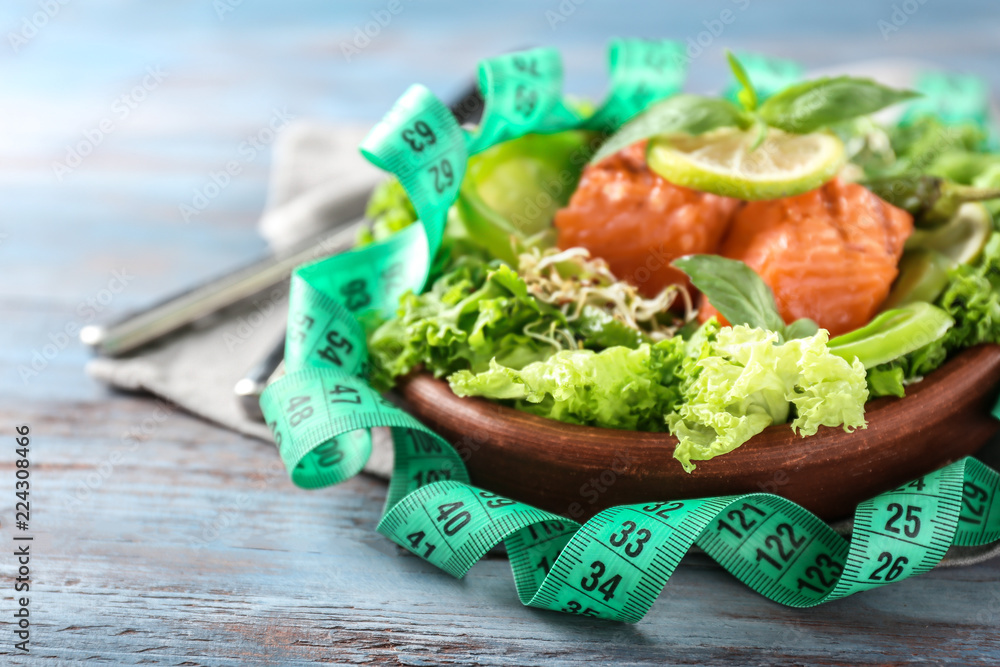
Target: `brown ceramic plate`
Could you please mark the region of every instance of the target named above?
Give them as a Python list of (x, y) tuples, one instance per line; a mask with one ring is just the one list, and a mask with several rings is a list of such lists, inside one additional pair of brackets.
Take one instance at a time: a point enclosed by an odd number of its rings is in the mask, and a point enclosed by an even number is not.
[(837, 428), (822, 427), (818, 434), (805, 438), (795, 435), (787, 425), (772, 426), (733, 452), (698, 464), (693, 474), (685, 473), (672, 455), (677, 440), (670, 435), (570, 425), (521, 412), (481, 399), (455, 397), (446, 382), (420, 373), (400, 384), (399, 391), (409, 411), (454, 445), (466, 460), (473, 484), (570, 518), (585, 519), (613, 505), (765, 491), (780, 494), (828, 520), (850, 516), (859, 502), (977, 451), (1000, 427), (989, 414), (1000, 389), (1000, 346), (988, 345), (965, 350), (921, 382), (908, 388), (907, 397), (878, 399), (867, 405), (868, 429), (847, 433)]

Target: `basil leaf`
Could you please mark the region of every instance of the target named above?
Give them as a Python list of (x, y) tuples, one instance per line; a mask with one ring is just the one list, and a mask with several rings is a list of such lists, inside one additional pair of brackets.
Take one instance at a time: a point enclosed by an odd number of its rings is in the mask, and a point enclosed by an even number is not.
[(742, 324), (784, 334), (786, 325), (777, 310), (772, 292), (759, 275), (743, 262), (713, 255), (690, 255), (676, 260), (671, 264), (688, 275), (695, 287), (701, 291), (715, 308), (733, 325)]
[(757, 109), (758, 103), (758, 96), (746, 70), (740, 62), (731, 52), (727, 50), (726, 56), (732, 71), (741, 88), (737, 94), (737, 98), (744, 109), (751, 112)]
[(729, 101), (690, 94), (678, 94), (652, 106), (624, 125), (603, 144), (590, 161), (595, 163), (638, 141), (662, 134), (681, 133), (696, 135), (723, 126), (748, 127), (752, 122), (749, 116)]
[(789, 132), (801, 134), (811, 132), (831, 124), (875, 112), (890, 105), (915, 97), (920, 94), (907, 90), (896, 90), (877, 83), (873, 80), (842, 76), (834, 78), (824, 78), (793, 85), (770, 97), (760, 108), (758, 112), (767, 125)]
[(785, 338), (788, 340), (811, 337), (817, 333), (819, 329), (818, 324), (810, 318), (800, 318), (785, 327)]

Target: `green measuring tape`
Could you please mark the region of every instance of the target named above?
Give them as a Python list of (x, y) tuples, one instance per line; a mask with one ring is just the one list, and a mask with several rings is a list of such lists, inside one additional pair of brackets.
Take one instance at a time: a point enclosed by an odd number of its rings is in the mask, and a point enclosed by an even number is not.
[(422, 289), (442, 237), (447, 211), (457, 197), (469, 155), (528, 133), (552, 133), (580, 127), (612, 130), (652, 102), (678, 92), (685, 74), (676, 42), (615, 41), (610, 52), (612, 88), (605, 103), (591, 116), (583, 119), (563, 103), (561, 62), (555, 51), (539, 48), (481, 62), (479, 78), (486, 103), (482, 124), (474, 133), (460, 127), (446, 107), (423, 86), (412, 86), (362, 144), (362, 153), (373, 163), (397, 176), (407, 191), (421, 220), (381, 243), (298, 268), (292, 276), (285, 375), (267, 388), (260, 405), (292, 480), (304, 489), (340, 483), (361, 471), (371, 452), (371, 427), (391, 427), (396, 459), (379, 532), (458, 578), (500, 541), (506, 546), (520, 599), (527, 605), (581, 615), (635, 622), (649, 609), (683, 555), (695, 543), (751, 588), (784, 605), (807, 607), (924, 572), (936, 565), (951, 545), (974, 546), (1000, 540), (1000, 475), (973, 459), (965, 459), (862, 504), (856, 511), (853, 538), (849, 544), (810, 512), (776, 495), (758, 494), (620, 506), (606, 510), (583, 525), (471, 485), (460, 455), (443, 439), (377, 393), (366, 383), (367, 353), (361, 319), (372, 313), (391, 318), (402, 292)]
[(912, 122), (921, 116), (931, 115), (941, 120), (947, 125), (957, 125), (969, 123), (979, 126), (987, 132), (987, 140), (991, 151), (1000, 148), (1000, 134), (991, 110), (989, 90), (986, 82), (975, 76), (932, 71), (919, 73), (914, 83), (914, 88), (921, 93), (920, 97), (909, 102), (901, 119), (904, 124)]
[[(765, 56), (760, 54), (743, 52), (736, 54), (753, 84), (759, 101), (762, 102), (776, 93), (791, 85), (801, 81), (804, 71), (801, 65), (793, 61)], [(743, 86), (737, 81), (733, 80), (723, 93), (723, 97), (738, 104), (738, 94)]]

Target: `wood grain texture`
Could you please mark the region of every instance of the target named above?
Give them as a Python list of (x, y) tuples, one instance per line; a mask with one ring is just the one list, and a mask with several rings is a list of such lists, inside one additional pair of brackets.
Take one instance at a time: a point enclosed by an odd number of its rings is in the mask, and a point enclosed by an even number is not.
[[(335, 488), (306, 493), (289, 483), (272, 445), (228, 433), (145, 397), (110, 392), (82, 374), (88, 352), (59, 332), (145, 303), (256, 256), (265, 247), (253, 228), (265, 200), (270, 146), (266, 146), (199, 215), (186, 224), (177, 210), (229, 160), (240, 159), (239, 146), (281, 107), (302, 118), (374, 122), (408, 84), (419, 80), (444, 97), (470, 79), (476, 59), (523, 45), (556, 45), (566, 56), (569, 89), (598, 97), (606, 84), (605, 42), (612, 36), (695, 38), (726, 8), (738, 17), (691, 65), (694, 88), (711, 91), (727, 77), (721, 49), (760, 50), (819, 66), (871, 57), (917, 57), (987, 77), (1000, 90), (998, 19), (993, 2), (927, 3), (885, 39), (876, 23), (891, 16), (891, 3), (703, 2), (581, 3), (566, 21), (550, 25), (545, 12), (559, 10), (559, 2), (410, 3), (349, 63), (340, 49), (387, 3), (229, 3), (235, 10), (221, 15), (204, 0), (150, 0), (140, 3), (69, 1), (16, 53), (7, 38), (45, 3), (22, 0), (1, 5), (3, 92), (0, 126), (0, 567), (0, 664), (311, 665), (342, 661), (400, 664), (795, 664), (862, 665), (946, 663), (1000, 664), (1000, 562), (940, 571), (804, 612), (778, 606), (750, 591), (704, 557), (686, 557), (644, 622), (630, 627), (527, 609), (519, 604), (506, 560), (490, 557), (457, 582), (375, 534), (385, 485), (362, 476)], [(33, 521), (32, 653), (28, 658), (12, 654), (12, 433), (21, 422), (32, 425)], [(80, 167), (59, 180), (51, 167), (106, 116), (116, 124)], [(123, 120), (110, 111), (113, 102), (159, 65), (170, 75)], [(132, 276), (126, 289), (91, 314), (87, 301), (99, 298), (115, 270)], [(59, 349), (26, 378), (20, 374), (50, 343)], [(1000, 466), (996, 450), (981, 454), (987, 464)]]
[[(1000, 609), (1000, 563), (939, 571), (814, 610), (783, 608), (755, 594), (704, 557), (688, 556), (644, 621), (634, 626), (577, 619), (520, 606), (506, 560), (489, 557), (458, 582), (374, 533), (386, 487), (364, 476), (316, 493), (295, 489), (279, 467), (272, 445), (237, 436), (180, 413), (169, 413), (134, 449), (120, 437), (151, 417), (158, 406), (142, 397), (111, 395), (77, 380), (81, 401), (16, 406), (5, 394), (0, 416), (4, 423), (33, 423), (37, 493), (33, 665), (47, 657), (75, 663), (237, 665), (255, 663), (310, 665), (340, 660), (419, 664), (577, 664), (584, 661), (630, 664), (672, 662), (682, 664), (877, 664), (930, 661), (994, 664), (1000, 654), (1000, 640), (994, 631)], [(0, 543), (10, 544), (11, 531), (4, 521)], [(12, 574), (10, 559), (0, 558), (5, 578)], [(10, 645), (0, 641), (0, 655), (10, 655)], [(11, 626), (5, 612), (3, 634)]]
[[(804, 439), (786, 425), (773, 425), (734, 451), (709, 461), (697, 462), (697, 468), (689, 475), (672, 456), (678, 440), (669, 434), (616, 430), (564, 424), (481, 399), (455, 397), (446, 381), (421, 373), (406, 379), (398, 389), (410, 412), (451, 442), (464, 457), (474, 484), (559, 514), (584, 519), (614, 505), (769, 491), (793, 500), (826, 520), (849, 518), (860, 502), (977, 451), (1000, 429), (1000, 424), (989, 414), (1000, 392), (1000, 346), (990, 345), (964, 351), (920, 383), (909, 387), (905, 399), (885, 398), (871, 402), (866, 409), (867, 428), (848, 433), (839, 428), (821, 427), (817, 434)], [(962, 438), (952, 437), (960, 429)]]

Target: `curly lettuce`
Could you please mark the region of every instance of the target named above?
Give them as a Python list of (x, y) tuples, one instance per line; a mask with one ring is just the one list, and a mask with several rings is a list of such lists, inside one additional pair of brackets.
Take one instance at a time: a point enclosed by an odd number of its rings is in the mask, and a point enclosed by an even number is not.
[(488, 264), (472, 259), (455, 265), (423, 294), (405, 294), (401, 299), (397, 317), (382, 324), (369, 337), (372, 384), (382, 390), (391, 388), (396, 378), (407, 374), (420, 365), (439, 377), (461, 369), (486, 370), (492, 359), (514, 369), (549, 356), (563, 346), (576, 344), (570, 336), (566, 343), (559, 339), (568, 337), (564, 315), (555, 308), (539, 302), (528, 294), (524, 281), (508, 265), (497, 262)]
[(849, 362), (828, 352), (826, 331), (780, 344), (777, 333), (744, 326), (720, 328), (713, 319), (686, 341), (678, 337), (634, 348), (614, 347), (598, 352), (587, 350), (565, 350), (517, 370), (493, 360), (484, 372), (459, 371), (448, 377), (453, 391), (460, 396), (478, 396), (509, 402), (518, 409), (565, 422), (612, 428), (649, 431), (669, 430), (679, 441), (673, 454), (689, 473), (697, 462), (730, 452), (770, 425), (789, 422), (803, 436), (816, 434), (820, 426), (840, 426), (847, 430), (865, 427), (864, 406), (869, 395), (861, 362)]
[(678, 337), (653, 344), (645, 343), (636, 348), (612, 347), (599, 352), (587, 349), (563, 350), (542, 361), (529, 364), (519, 370), (507, 367), (495, 360), (482, 372), (459, 371), (448, 378), (452, 389), (458, 396), (477, 396), (510, 401), (518, 409), (564, 422), (620, 429), (651, 431), (665, 431), (663, 416), (674, 408), (681, 396), (678, 375), (685, 356), (684, 341)]
[(358, 229), (357, 246), (363, 246), (384, 240), (417, 220), (417, 214), (404, 188), (397, 178), (393, 177), (380, 183), (374, 188), (366, 206), (365, 216), (371, 223)]
[(770, 425), (784, 423), (791, 418), (791, 426), (803, 436), (814, 435), (820, 426), (841, 426), (847, 431), (865, 427), (864, 406), (868, 397), (865, 370), (858, 360), (851, 363), (832, 354), (826, 346), (828, 335), (824, 329), (809, 337), (793, 339), (781, 344), (777, 333), (741, 325), (719, 330), (715, 337), (706, 337), (698, 354), (684, 365), (681, 399), (675, 411), (665, 416), (670, 432), (680, 440), (673, 455), (689, 473), (695, 468), (694, 461), (707, 460), (734, 450)]

